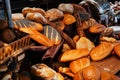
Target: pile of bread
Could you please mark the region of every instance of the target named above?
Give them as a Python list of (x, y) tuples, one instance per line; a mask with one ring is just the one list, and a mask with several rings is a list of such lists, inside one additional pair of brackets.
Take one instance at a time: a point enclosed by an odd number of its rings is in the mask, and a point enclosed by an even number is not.
[[(81, 36), (77, 34), (71, 39), (75, 42), (76, 46), (73, 50), (69, 45), (64, 42), (62, 50), (62, 52), (59, 57), (58, 61), (64, 63), (68, 63), (69, 61), (69, 66), (67, 67), (60, 66), (57, 72), (62, 73), (60, 74), (65, 74), (73, 78), (73, 80), (119, 80), (119, 78), (115, 75), (106, 71), (102, 72), (95, 66), (91, 65), (91, 61), (98, 61), (102, 60), (111, 55), (116, 55), (120, 57), (120, 43), (118, 39), (117, 40), (115, 36), (113, 36), (113, 30), (97, 22), (96, 21), (95, 19), (91, 18), (87, 19), (89, 20), (85, 20), (81, 21), (81, 23), (80, 27), (84, 30), (86, 30), (92, 34), (98, 34), (101, 36), (97, 38), (99, 39), (99, 43), (97, 45), (88, 38), (85, 36)], [(42, 27), (50, 22), (56, 23), (54, 24), (58, 27), (60, 28), (58, 29), (64, 30), (65, 27), (77, 22), (77, 20), (75, 16), (73, 15), (74, 11), (74, 8), (72, 4), (61, 4), (57, 7), (59, 8), (53, 8), (46, 11), (40, 8), (33, 8), (27, 7), (22, 10), (22, 13), (14, 14), (12, 15), (13, 21), (15, 20), (24, 19), (28, 19), (36, 22), (42, 25), (41, 27)], [(46, 39), (48, 38), (42, 37), (39, 40), (43, 38), (47, 44), (44, 46), (51, 46), (55, 45), (54, 43), (52, 44), (48, 44), (51, 43), (51, 42)], [(31, 35), (35, 33), (38, 35), (39, 33), (35, 31), (33, 31), (32, 32), (33, 28), (30, 33)], [(32, 72), (37, 76), (43, 77), (39, 74), (35, 74), (35, 71)], [(64, 80), (64, 77), (61, 78), (63, 79), (56, 79), (59, 80)], [(35, 38), (30, 37), (33, 39)], [(42, 31), (42, 30), (43, 29), (39, 30)], [(114, 54), (111, 53), (115, 52), (114, 53)], [(34, 34), (33, 36), (35, 36)], [(43, 43), (42, 45), (44, 45)], [(49, 80), (48, 78), (47, 80)], [(41, 42), (40, 43), (41, 45)], [(33, 67), (32, 68), (33, 70)], [(39, 73), (39, 70), (38, 71)]]

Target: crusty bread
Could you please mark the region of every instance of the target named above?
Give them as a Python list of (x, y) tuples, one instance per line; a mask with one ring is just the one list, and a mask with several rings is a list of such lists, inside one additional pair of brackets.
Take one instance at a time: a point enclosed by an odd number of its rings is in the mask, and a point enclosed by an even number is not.
[(80, 38), (76, 43), (76, 49), (83, 48), (87, 48), (90, 52), (94, 47), (95, 49), (95, 46), (93, 42), (91, 41), (86, 37), (80, 37)]
[(120, 57), (120, 44), (119, 44), (115, 46), (114, 49), (115, 53)]
[(64, 16), (63, 21), (65, 25), (69, 25), (75, 23), (76, 21), (75, 17), (73, 15), (69, 14), (64, 14)]
[(66, 51), (60, 56), (60, 60), (58, 61), (62, 62), (66, 62), (78, 59), (86, 56), (89, 55), (89, 52), (87, 48), (81, 48), (79, 49), (68, 50)]
[(24, 15), (21, 13), (14, 13), (13, 12), (12, 17), (13, 22), (14, 20), (25, 19)]
[(100, 80), (100, 72), (98, 68), (94, 66), (91, 65), (86, 67), (82, 70), (82, 72), (84, 79), (85, 80)]
[(96, 23), (95, 19), (90, 18), (90, 19), (86, 21), (82, 21), (82, 27), (83, 29), (87, 29)]
[(72, 5), (72, 4), (67, 3), (69, 4), (62, 3), (58, 5), (58, 9), (59, 9), (65, 13), (69, 13), (73, 14), (74, 9)]
[(40, 8), (38, 8), (32, 7), (34, 8), (29, 7), (24, 7), (22, 10), (22, 14), (25, 16), (27, 13), (31, 13), (38, 12), (42, 14), (43, 16), (45, 13), (44, 9)]
[(99, 44), (99, 45), (92, 49), (91, 53), (90, 51), (90, 56), (92, 60), (96, 61), (101, 60), (108, 56), (111, 52), (113, 49), (113, 44), (111, 44), (113, 43), (103, 42)]
[(49, 21), (53, 21), (63, 18), (64, 15), (62, 11), (56, 8), (52, 8), (52, 9), (47, 10), (45, 14), (45, 16)]
[(83, 69), (84, 68), (90, 65), (90, 59), (86, 58), (83, 58), (70, 62), (70, 66), (69, 64), (70, 69), (73, 73), (77, 73), (78, 71)]
[(65, 26), (64, 22), (61, 20), (55, 22), (56, 27), (61, 28), (59, 29), (64, 30)]
[(106, 27), (104, 25), (97, 23), (93, 25), (89, 28), (89, 32), (94, 33), (100, 33), (104, 31)]
[(35, 12), (33, 13), (27, 13), (26, 15), (26, 19), (32, 20), (43, 24), (47, 24), (47, 20), (41, 13)]
[(84, 80), (82, 73), (82, 70), (81, 70), (76, 73), (75, 74), (73, 80)]

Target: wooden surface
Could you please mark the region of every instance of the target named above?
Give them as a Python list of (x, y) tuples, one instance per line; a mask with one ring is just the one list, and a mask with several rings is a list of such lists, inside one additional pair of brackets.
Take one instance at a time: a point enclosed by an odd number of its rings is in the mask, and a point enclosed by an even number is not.
[(101, 70), (99, 71), (104, 71), (105, 70), (111, 72), (111, 73), (116, 74), (118, 71), (119, 73), (120, 67), (120, 58), (117, 56), (115, 55), (113, 56), (114, 55), (110, 56), (101, 61), (97, 61), (97, 62), (92, 61), (91, 64), (96, 66)]

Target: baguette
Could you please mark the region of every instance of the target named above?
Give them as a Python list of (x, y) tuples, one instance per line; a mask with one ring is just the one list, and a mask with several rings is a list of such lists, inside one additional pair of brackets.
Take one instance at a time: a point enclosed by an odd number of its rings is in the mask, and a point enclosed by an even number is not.
[(105, 42), (103, 42), (97, 46), (91, 50), (93, 51), (90, 52), (90, 56), (92, 60), (96, 61), (101, 60), (108, 56), (110, 54), (113, 49), (113, 46), (115, 46), (111, 43)]
[(75, 60), (86, 56), (89, 55), (89, 52), (87, 48), (81, 48), (79, 49), (68, 50), (66, 51), (60, 56), (60, 62), (66, 62)]

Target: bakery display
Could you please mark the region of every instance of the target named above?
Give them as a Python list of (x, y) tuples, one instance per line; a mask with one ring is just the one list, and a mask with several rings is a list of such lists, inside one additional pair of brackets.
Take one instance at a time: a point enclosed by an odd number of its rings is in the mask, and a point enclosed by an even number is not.
[[(95, 6), (92, 8), (94, 9), (96, 5), (98, 5), (96, 2), (91, 0), (92, 1), (84, 1), (79, 4), (69, 3), (60, 3), (57, 7), (51, 8), (45, 10), (40, 7), (24, 7), (21, 11), (21, 13), (12, 13), (12, 19), (13, 27), (12, 29), (8, 26), (6, 21), (1, 22), (0, 27), (1, 25), (0, 32), (0, 79), (6, 80), (4, 79), (8, 78), (18, 80), (109, 80), (107, 79), (114, 80), (119, 80), (120, 60), (120, 33), (118, 30), (117, 33), (111, 28), (107, 25), (103, 24), (101, 20), (97, 18), (101, 16), (100, 15), (95, 13), (95, 15), (94, 14), (90, 13), (92, 11), (90, 6), (89, 8), (89, 5)], [(95, 18), (93, 17), (96, 16), (96, 18)]]

